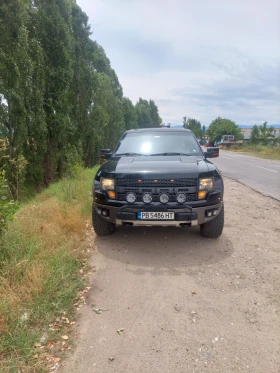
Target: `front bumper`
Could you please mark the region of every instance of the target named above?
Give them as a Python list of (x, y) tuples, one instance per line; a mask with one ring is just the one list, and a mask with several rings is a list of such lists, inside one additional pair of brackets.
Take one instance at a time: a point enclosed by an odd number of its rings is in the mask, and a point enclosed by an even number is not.
[[(127, 205), (120, 207), (100, 204), (95, 202), (92, 207), (99, 213), (100, 217), (114, 224), (119, 225), (146, 226), (195, 226), (203, 224), (215, 218), (220, 213), (223, 203), (222, 201), (216, 204), (199, 207), (183, 206), (179, 208), (172, 208), (168, 206), (158, 205), (149, 205), (137, 206)], [(174, 212), (175, 216), (175, 220), (140, 220), (136, 217), (138, 212)], [(215, 210), (217, 215), (209, 217), (207, 215), (207, 211), (214, 211)], [(103, 215), (103, 212), (109, 215), (107, 216)]]

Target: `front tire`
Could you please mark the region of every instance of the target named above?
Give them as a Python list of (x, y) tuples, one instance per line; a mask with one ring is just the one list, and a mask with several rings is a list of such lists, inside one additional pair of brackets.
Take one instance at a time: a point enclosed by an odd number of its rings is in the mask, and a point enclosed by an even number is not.
[(114, 233), (116, 228), (116, 225), (101, 218), (96, 211), (94, 207), (92, 210), (92, 222), (94, 230), (97, 235), (102, 236), (110, 235)]
[(222, 208), (218, 216), (212, 220), (208, 222), (201, 225), (200, 226), (200, 232), (203, 237), (210, 238), (216, 238), (220, 237), (223, 231), (224, 223), (224, 206), (222, 206)]

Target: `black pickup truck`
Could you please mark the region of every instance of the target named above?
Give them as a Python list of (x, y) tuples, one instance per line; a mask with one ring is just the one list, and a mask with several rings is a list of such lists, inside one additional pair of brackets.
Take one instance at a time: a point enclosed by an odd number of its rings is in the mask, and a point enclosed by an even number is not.
[(217, 238), (222, 234), (224, 223), (223, 188), (223, 180), (218, 170), (207, 158), (217, 157), (219, 153), (219, 148), (207, 148), (207, 152), (203, 152), (198, 142), (192, 132), (186, 129), (158, 128), (150, 128), (126, 131), (122, 136), (113, 153), (108, 149), (101, 150), (101, 157), (107, 161), (98, 169), (93, 185), (93, 196), (92, 219), (94, 229), (97, 235), (105, 235), (112, 234), (118, 226), (174, 226), (181, 227), (200, 226), (201, 235), (208, 238)]

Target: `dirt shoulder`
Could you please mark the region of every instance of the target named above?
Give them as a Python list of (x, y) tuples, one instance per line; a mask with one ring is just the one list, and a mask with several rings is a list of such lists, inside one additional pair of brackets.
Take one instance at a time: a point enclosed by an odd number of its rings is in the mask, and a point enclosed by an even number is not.
[[(92, 265), (96, 270), (90, 278), (92, 289), (86, 304), (81, 310), (80, 324), (77, 329), (77, 346), (74, 353), (64, 363), (63, 373), (113, 373), (197, 372), (220, 373), (230, 372), (280, 373), (279, 285), (280, 255), (280, 203), (257, 193), (235, 181), (225, 179), (225, 200), (226, 222), (223, 236), (218, 240), (201, 239), (198, 229), (163, 228), (119, 229), (112, 237), (98, 238), (93, 236), (95, 250), (92, 256)], [(108, 310), (100, 314), (94, 313), (94, 307)]]

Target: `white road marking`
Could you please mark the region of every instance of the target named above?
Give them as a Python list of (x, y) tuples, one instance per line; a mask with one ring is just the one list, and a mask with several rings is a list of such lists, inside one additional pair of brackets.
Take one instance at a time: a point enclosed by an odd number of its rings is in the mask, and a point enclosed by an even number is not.
[(278, 171), (272, 170), (264, 167), (258, 166), (256, 166), (256, 167), (270, 171), (276, 173), (278, 173)]

